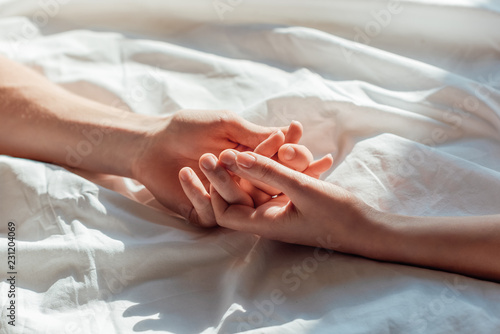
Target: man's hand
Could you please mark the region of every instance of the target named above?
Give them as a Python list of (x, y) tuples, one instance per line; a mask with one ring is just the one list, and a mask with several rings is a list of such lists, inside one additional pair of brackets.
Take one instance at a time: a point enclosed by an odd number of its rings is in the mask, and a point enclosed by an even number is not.
[[(207, 152), (218, 155), (225, 149), (234, 149), (238, 151), (253, 150), (273, 133), (279, 130), (286, 134), (287, 140), (295, 142), (300, 138), (301, 132), (294, 130), (288, 132), (288, 127), (282, 128), (269, 128), (256, 125), (245, 120), (234, 113), (226, 111), (206, 111), (182, 110), (169, 117), (163, 119), (164, 124), (159, 124), (158, 129), (151, 134), (142, 154), (138, 155), (132, 171), (133, 177), (145, 185), (161, 204), (185, 217), (193, 223), (203, 226), (215, 226), (216, 224), (211, 205), (206, 205), (205, 199), (209, 199), (208, 191), (209, 183), (199, 167), (199, 160), (202, 155)], [(180, 169), (186, 166), (190, 168), (192, 172), (197, 174), (199, 178), (193, 186), (197, 188), (200, 194), (198, 210), (193, 210), (193, 205), (185, 195), (178, 178)]]
[[(44, 77), (30, 69), (0, 56), (0, 154), (49, 162), (94, 173), (117, 175), (136, 179), (143, 183), (164, 206), (189, 218), (192, 222), (207, 226), (215, 225), (213, 213), (198, 217), (181, 188), (178, 178), (178, 171), (185, 166), (191, 166), (199, 175), (204, 176), (197, 167), (200, 156), (208, 151), (218, 155), (223, 149), (252, 150), (279, 128), (268, 128), (255, 125), (230, 112), (224, 111), (180, 111), (171, 116), (163, 117), (137, 114), (110, 107), (73, 94), (50, 82)], [(297, 142), (301, 134), (286, 127), (282, 129), (290, 142)]]

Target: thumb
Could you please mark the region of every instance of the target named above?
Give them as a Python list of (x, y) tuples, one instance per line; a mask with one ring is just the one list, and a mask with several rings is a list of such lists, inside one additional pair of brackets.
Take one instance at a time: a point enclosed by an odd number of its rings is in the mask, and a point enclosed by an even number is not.
[(259, 181), (278, 189), (288, 196), (293, 201), (303, 199), (306, 190), (315, 186), (317, 180), (309, 176), (291, 169), (271, 159), (252, 152), (243, 152), (237, 154), (235, 161), (236, 168), (230, 170), (242, 178), (252, 181)]
[(232, 123), (232, 127), (230, 128), (229, 135), (231, 140), (237, 143), (248, 147), (254, 150), (259, 144), (265, 140), (274, 132), (281, 129), (285, 136), (288, 131), (288, 127), (266, 127), (255, 124), (242, 118), (238, 116)]

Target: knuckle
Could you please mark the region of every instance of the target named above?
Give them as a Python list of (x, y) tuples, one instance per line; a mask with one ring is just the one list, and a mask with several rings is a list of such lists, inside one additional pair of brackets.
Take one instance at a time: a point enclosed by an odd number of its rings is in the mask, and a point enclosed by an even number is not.
[(234, 115), (231, 111), (227, 110), (222, 110), (217, 113), (217, 119), (219, 124), (225, 124), (230, 123), (234, 121)]
[(224, 168), (220, 167), (214, 170), (214, 176), (213, 180), (215, 184), (223, 185), (227, 185), (229, 181), (230, 177), (226, 170)]
[(274, 165), (274, 161), (269, 159), (265, 159), (265, 160), (262, 164), (259, 170), (259, 175), (261, 179), (266, 180), (275, 178)]
[(195, 207), (200, 208), (204, 207), (207, 203), (208, 200), (205, 194), (204, 194), (199, 191), (195, 191), (197, 192), (193, 192), (192, 197), (192, 201)]
[(288, 185), (292, 185), (297, 188), (303, 190), (307, 190), (313, 188), (314, 180), (314, 179), (305, 174), (299, 173), (295, 175), (293, 179), (293, 184), (292, 181), (287, 181)]
[(179, 212), (182, 216), (188, 220), (191, 220), (191, 216), (193, 212), (194, 208), (193, 205), (189, 205), (184, 203), (181, 203), (179, 206)]

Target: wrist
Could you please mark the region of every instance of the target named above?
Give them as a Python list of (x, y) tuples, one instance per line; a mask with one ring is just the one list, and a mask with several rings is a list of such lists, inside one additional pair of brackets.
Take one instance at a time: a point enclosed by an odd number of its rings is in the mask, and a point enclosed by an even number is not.
[(144, 117), (136, 120), (134, 125), (135, 129), (134, 131), (136, 135), (130, 138), (137, 137), (130, 142), (130, 157), (127, 161), (127, 177), (135, 179), (139, 181), (143, 178), (145, 169), (161, 157), (168, 155), (168, 148), (172, 143), (166, 139), (166, 135), (172, 116), (151, 116), (139, 115)]
[(397, 224), (399, 224), (398, 216), (390, 213), (380, 211), (365, 204), (366, 203), (356, 204), (358, 231), (354, 236), (353, 234), (352, 253), (358, 255), (369, 258), (380, 260), (387, 260), (394, 250), (393, 248), (399, 243), (403, 241), (399, 239)]
[(147, 151), (154, 137), (159, 118), (146, 115), (134, 114), (130, 113), (117, 122), (119, 123), (109, 129), (109, 148), (107, 158), (113, 174), (131, 178), (135, 178), (135, 171), (137, 163), (145, 151)]
[(360, 255), (378, 260), (394, 262), (406, 262), (407, 254), (410, 251), (409, 246), (408, 234), (406, 232), (406, 227), (410, 225), (412, 217), (385, 212), (371, 208), (366, 213), (365, 218), (370, 226), (368, 239), (366, 242), (366, 247), (363, 254)]
[(135, 167), (140, 158), (150, 145), (162, 122), (162, 117), (137, 114), (116, 109), (99, 106), (97, 109), (88, 108), (89, 120), (79, 120), (80, 125), (75, 129), (79, 133), (72, 142), (67, 144), (65, 161), (67, 165), (100, 173), (111, 174), (126, 177), (133, 178)]

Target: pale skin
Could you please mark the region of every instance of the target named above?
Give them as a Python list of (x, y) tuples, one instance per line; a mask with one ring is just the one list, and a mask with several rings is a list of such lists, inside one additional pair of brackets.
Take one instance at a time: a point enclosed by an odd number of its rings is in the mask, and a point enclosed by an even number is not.
[[(208, 152), (218, 154), (225, 149), (252, 150), (270, 156), (286, 143), (300, 152), (298, 159), (309, 152), (297, 143), (302, 135), (302, 126), (295, 121), (287, 127), (279, 128), (262, 127), (249, 122), (229, 111), (182, 110), (168, 116), (155, 116), (141, 115), (104, 105), (73, 94), (50, 82), (42, 76), (26, 67), (0, 56), (0, 154), (42, 161), (96, 173), (110, 174), (136, 179), (146, 186), (161, 204), (188, 219), (191, 223), (207, 227), (216, 226), (215, 217), (209, 200), (203, 193), (196, 210), (185, 195), (178, 179), (179, 170), (185, 166), (191, 167), (201, 178), (198, 190), (208, 189), (209, 184), (197, 165), (201, 155)], [(243, 181), (242, 186), (261, 200), (267, 200), (270, 196)], [(316, 165), (316, 172), (320, 173), (330, 166)], [(294, 160), (284, 161), (292, 167)], [(274, 190), (267, 188), (270, 194)]]
[[(439, 269), (500, 282), (500, 215), (457, 217), (423, 217), (405, 216), (378, 211), (364, 203), (353, 194), (339, 187), (298, 172), (256, 153), (227, 150), (221, 153), (213, 168), (201, 168), (212, 185), (210, 195), (217, 223), (228, 228), (255, 234), (271, 239), (292, 243), (326, 248), (374, 259)], [(241, 191), (235, 180), (221, 182), (224, 173), (252, 181), (258, 181), (280, 189), (284, 193), (257, 206), (249, 206), (240, 195), (234, 196)], [(187, 190), (196, 177), (191, 174), (183, 186)], [(199, 160), (202, 167), (208, 156), (204, 156)]]
[[(257, 126), (230, 112), (185, 110), (163, 117), (140, 115), (109, 107), (72, 94), (49, 82), (43, 76), (0, 56), (0, 154), (54, 163), (84, 170), (133, 178), (143, 183), (165, 207), (183, 215), (192, 222), (204, 226), (219, 225), (272, 239), (312, 246), (318, 246), (375, 259), (435, 268), (496, 281), (500, 280), (500, 215), (465, 217), (407, 217), (378, 211), (368, 206), (353, 194), (332, 184), (317, 179), (332, 163), (331, 155), (314, 162), (309, 151), (298, 143), (303, 129), (297, 122), (280, 129)], [(94, 140), (90, 150), (80, 150), (81, 159), (68, 159), (68, 147), (75, 150), (90, 138)]]

